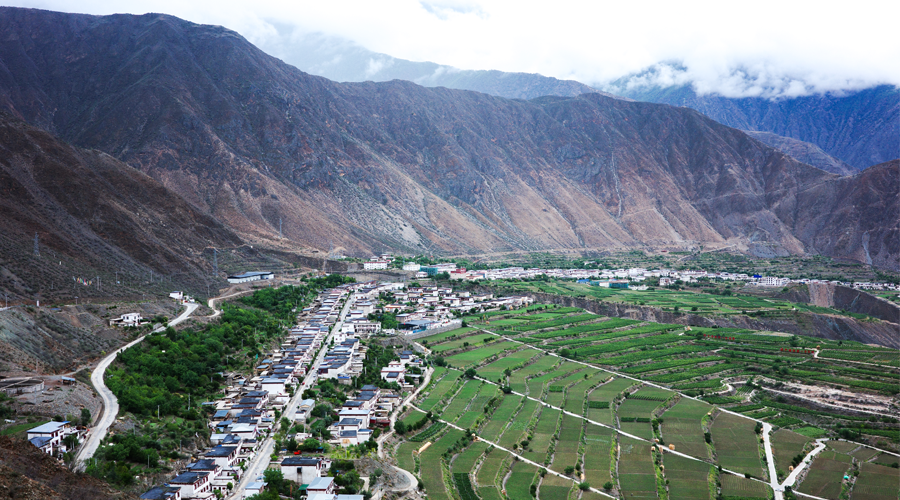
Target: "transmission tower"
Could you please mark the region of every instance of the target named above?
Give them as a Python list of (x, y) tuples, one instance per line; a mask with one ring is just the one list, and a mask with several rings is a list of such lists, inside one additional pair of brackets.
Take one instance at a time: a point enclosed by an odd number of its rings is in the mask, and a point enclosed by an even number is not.
[(283, 238), (282, 227), (282, 219), (283, 218), (279, 217), (279, 238)]
[(217, 250), (214, 248), (214, 273), (215, 276), (218, 276), (217, 254)]
[(34, 239), (33, 252), (35, 257), (40, 257), (39, 248), (39, 240), (38, 233), (35, 233)]

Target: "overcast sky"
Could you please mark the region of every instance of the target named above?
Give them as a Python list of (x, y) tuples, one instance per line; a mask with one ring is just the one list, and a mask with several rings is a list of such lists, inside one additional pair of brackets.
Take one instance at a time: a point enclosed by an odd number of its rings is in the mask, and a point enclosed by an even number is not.
[(647, 78), (632, 83), (692, 83), (699, 92), (716, 92), (729, 96), (758, 95), (775, 96), (860, 88), (882, 83), (900, 85), (900, 44), (895, 23), (900, 16), (900, 2), (893, 0), (841, 2), (800, 2), (788, 0), (747, 2), (651, 1), (612, 2), (555, 0), (551, 2), (438, 0), (356, 1), (326, 0), (304, 1), (225, 0), (207, 1), (183, 0), (0, 0), (1, 4), (94, 14), (163, 12), (198, 23), (222, 25), (236, 31), (268, 53), (287, 60), (291, 34), (319, 32), (347, 39), (366, 49), (413, 61), (429, 61), (465, 69), (490, 69), (535, 73), (599, 85), (665, 62), (677, 62), (679, 66), (661, 66)]

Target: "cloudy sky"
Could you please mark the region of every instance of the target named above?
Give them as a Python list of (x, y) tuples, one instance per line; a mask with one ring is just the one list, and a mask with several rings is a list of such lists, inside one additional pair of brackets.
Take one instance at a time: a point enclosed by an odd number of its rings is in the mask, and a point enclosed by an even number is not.
[(163, 12), (199, 23), (222, 25), (236, 31), (267, 52), (290, 62), (292, 39), (314, 32), (340, 38), (369, 50), (412, 61), (430, 61), (463, 69), (490, 69), (535, 73), (599, 85), (654, 67), (645, 77), (632, 79), (632, 84), (693, 84), (699, 92), (716, 92), (729, 96), (759, 95), (776, 96), (861, 88), (883, 83), (900, 85), (900, 45), (896, 38), (896, 21), (900, 16), (900, 2), (886, 0), (843, 2), (778, 0), (749, 2), (689, 1), (598, 2), (561, 0), (536, 2), (490, 0), (384, 1), (300, 0), (279, 2), (260, 0), (116, 0), (0, 0), (2, 4), (95, 14)]

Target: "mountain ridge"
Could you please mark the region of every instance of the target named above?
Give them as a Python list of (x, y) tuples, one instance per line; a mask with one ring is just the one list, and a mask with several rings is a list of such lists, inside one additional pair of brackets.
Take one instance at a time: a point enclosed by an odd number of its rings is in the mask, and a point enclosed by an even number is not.
[[(0, 102), (21, 116), (81, 146), (102, 150), (149, 174), (249, 242), (273, 244), (282, 221), (288, 241), (320, 248), (338, 247), (357, 254), (383, 250), (448, 253), (561, 249), (589, 251), (641, 248), (729, 247), (762, 255), (802, 253), (814, 243), (814, 235), (795, 236), (799, 215), (821, 221), (822, 214), (805, 212), (797, 203), (798, 195), (816, 186), (834, 186), (839, 177), (800, 163), (736, 130), (723, 126), (692, 110), (657, 104), (623, 101), (596, 94), (521, 101), (444, 88), (425, 88), (406, 82), (340, 84), (304, 73), (264, 53), (233, 32), (160, 15), (96, 17), (2, 9), (0, 24), (8, 42), (0, 46)], [(870, 254), (877, 265), (889, 265), (897, 250), (885, 237), (891, 228), (869, 228)], [(875, 202), (892, 211), (896, 205), (881, 192)], [(847, 244), (821, 244), (836, 257)]]

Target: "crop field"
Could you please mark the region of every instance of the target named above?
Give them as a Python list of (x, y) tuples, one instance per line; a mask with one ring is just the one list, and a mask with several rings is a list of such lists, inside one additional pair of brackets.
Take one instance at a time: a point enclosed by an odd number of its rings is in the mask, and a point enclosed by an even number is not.
[(438, 354), (449, 351), (482, 343), (487, 339), (492, 342), (496, 337), (489, 335), (481, 335), (475, 334), (464, 337), (429, 346), (431, 350)]
[(497, 486), (501, 478), (499, 475), (504, 461), (510, 455), (502, 450), (494, 449), (487, 455), (480, 466), (476, 475), (476, 481), (479, 486)]
[(483, 382), (475, 380), (468, 380), (459, 391), (442, 412), (437, 407), (434, 412), (438, 414), (444, 419), (449, 422), (453, 422), (465, 411), (469, 404), (481, 388)]
[(433, 345), (448, 340), (446, 339), (461, 337), (465, 336), (479, 329), (472, 327), (464, 327), (446, 332), (445, 332), (422, 338), (418, 340), (424, 344)]
[(456, 456), (453, 461), (451, 467), (451, 471), (454, 473), (466, 473), (473, 472), (477, 461), (489, 446), (488, 444), (481, 442), (474, 442), (467, 447), (464, 451)]
[(566, 376), (574, 371), (582, 369), (582, 365), (570, 362), (564, 362), (554, 370), (537, 377), (532, 378), (527, 381), (528, 395), (537, 399), (541, 399), (546, 384), (555, 379)]
[[(851, 467), (851, 456), (826, 450), (815, 457), (805, 478), (796, 489), (801, 492), (824, 498), (838, 498), (841, 491), (841, 482), (834, 479), (843, 477)], [(896, 494), (896, 487), (894, 493)]]
[(529, 442), (528, 451), (522, 453), (522, 456), (537, 463), (544, 463), (547, 458), (547, 452), (550, 446), (553, 441), (553, 437), (556, 433), (559, 418), (561, 411), (545, 407), (541, 411), (540, 416), (533, 434), (533, 439)]
[(396, 454), (397, 461), (400, 468), (410, 471), (415, 471), (415, 463), (413, 453), (415, 451), (421, 446), (421, 443), (416, 443), (407, 441), (400, 444), (397, 449)]
[(551, 467), (552, 470), (562, 473), (567, 466), (575, 466), (579, 459), (578, 450), (582, 432), (583, 420), (569, 415), (564, 414), (561, 421), (559, 435)]
[(651, 425), (652, 413), (661, 403), (661, 401), (636, 399), (629, 397), (618, 406), (618, 413), (621, 430), (627, 433), (641, 438), (651, 440), (653, 436)]
[(522, 401), (523, 397), (512, 395), (506, 395), (494, 412), (492, 417), (481, 430), (479, 435), (485, 439), (496, 442), (517, 411)]
[[(705, 440), (701, 422), (702, 418), (712, 409), (710, 405), (683, 397), (672, 407), (663, 414), (662, 435), (664, 442), (674, 444), (677, 451), (699, 458), (708, 458)], [(665, 461), (668, 463), (668, 456)]]
[(493, 362), (477, 369), (478, 375), (486, 379), (495, 380), (503, 374), (504, 370), (513, 368), (526, 363), (531, 359), (541, 354), (540, 351), (528, 348), (510, 353)]
[(771, 495), (769, 487), (765, 484), (754, 480), (728, 474), (721, 474), (720, 478), (722, 485), (722, 495), (725, 497), (752, 498), (769, 499)]
[(587, 392), (593, 387), (612, 377), (608, 374), (588, 369), (584, 373), (588, 373), (588, 377), (570, 387), (567, 392), (567, 396), (564, 409), (578, 415), (582, 415)]
[(523, 438), (526, 427), (538, 409), (540, 404), (532, 400), (526, 400), (515, 419), (511, 421), (503, 434), (502, 434), (498, 443), (505, 448), (512, 448), (515, 444), (520, 442)]
[(466, 412), (455, 422), (457, 426), (466, 429), (470, 428), (476, 421), (481, 416), (485, 413), (484, 408), (490, 399), (498, 395), (501, 392), (497, 386), (489, 384), (483, 384), (477, 395), (471, 402)]
[(897, 500), (898, 483), (900, 485), (900, 469), (888, 467), (870, 463), (862, 463), (860, 469), (860, 474), (853, 489), (851, 497), (852, 500)]
[(516, 461), (511, 468), (511, 472), (505, 483), (506, 494), (509, 498), (526, 499), (531, 498), (530, 487), (532, 483), (537, 475), (537, 469), (531, 465), (521, 461)]
[(551, 474), (546, 474), (542, 480), (539, 489), (539, 497), (543, 500), (567, 500), (569, 492), (573, 487), (573, 481)]
[[(655, 467), (650, 447), (654, 436), (689, 456), (715, 461), (724, 468), (757, 478), (765, 476), (755, 427), (760, 419), (779, 427), (771, 436), (778, 475), (783, 478), (792, 462), (814, 438), (834, 432), (827, 419), (835, 419), (864, 433), (898, 434), (900, 426), (888, 419), (875, 422), (864, 416), (814, 409), (754, 387), (757, 375), (786, 382), (841, 384), (871, 392), (886, 392), (884, 385), (900, 382), (900, 371), (890, 366), (873, 367), (841, 360), (780, 351), (786, 347), (803, 349), (820, 345), (839, 354), (883, 354), (871, 346), (734, 329), (691, 327), (605, 318), (568, 308), (563, 313), (509, 311), (491, 316), (494, 330), (517, 339), (528, 338), (531, 347), (471, 329), (465, 338), (449, 332), (432, 337), (432, 347), (456, 345), (442, 351), (449, 367), (438, 369), (431, 385), (414, 405), (469, 430), (481, 439), (443, 459), (453, 474), (443, 477), (440, 470), (440, 458), (463, 434), (441, 422), (407, 435), (394, 454), (400, 467), (415, 469), (414, 451), (427, 441), (437, 441), (421, 456), (419, 476), (430, 498), (531, 498), (530, 487), (540, 481), (538, 494), (541, 499), (592, 499), (598, 495), (579, 492), (572, 479), (549, 473), (540, 478), (538, 468), (513, 459), (518, 455), (564, 475), (566, 468), (581, 464), (585, 480), (597, 489), (610, 480), (621, 498), (657, 498), (659, 473), (668, 483), (668, 498), (714, 498), (718, 493), (724, 497), (765, 498), (770, 494), (767, 484), (726, 473), (719, 474), (722, 490), (710, 492), (710, 465), (667, 453), (660, 456), (662, 468)], [(884, 474), (896, 458), (857, 444), (831, 441), (832, 450), (817, 458), (797, 490), (830, 499), (841, 492), (841, 483), (833, 476), (847, 472), (851, 453), (872, 472), (851, 491), (852, 498), (878, 497)], [(700, 401), (607, 372), (601, 366), (676, 388), (689, 396), (703, 396)], [(738, 391), (718, 394), (725, 376), (743, 376), (748, 384), (734, 383)], [(487, 381), (462, 379), (462, 373), (468, 366)], [(750, 418), (719, 411), (711, 422), (707, 422), (715, 404)], [(410, 413), (402, 419), (407, 425), (419, 422), (422, 414)], [(704, 422), (709, 425), (711, 445), (705, 443)], [(504, 394), (499, 388), (507, 384), (518, 394)], [(658, 436), (654, 435), (653, 418), (659, 418)], [(460, 491), (443, 491), (445, 481)], [(491, 442), (510, 450), (513, 454), (491, 447)], [(640, 439), (628, 438), (619, 432), (626, 432)]]
[(608, 481), (611, 481), (610, 470), (611, 458), (610, 451), (614, 438), (612, 430), (591, 424), (586, 424), (584, 429), (585, 437), (584, 469), (586, 481), (595, 487), (599, 488)]
[(876, 456), (880, 453), (879, 451), (871, 448), (862, 447), (857, 450), (849, 454), (860, 461), (866, 461), (870, 460)]
[(856, 449), (859, 446), (855, 443), (851, 442), (834, 440), (831, 440), (826, 443), (828, 447), (840, 453), (848, 453)]
[(748, 473), (756, 477), (762, 477), (763, 472), (758, 451), (757, 435), (754, 430), (756, 423), (752, 420), (739, 417), (726, 413), (720, 413), (715, 419), (710, 431), (717, 455), (719, 464), (728, 469), (741, 473)]
[[(636, 383), (635, 381), (628, 379), (620, 378), (616, 378), (598, 387), (588, 394), (589, 402), (605, 402), (610, 403), (621, 393)], [(588, 419), (608, 425), (613, 425), (614, 421), (611, 404), (606, 408), (588, 408)]]
[(449, 447), (463, 436), (463, 432), (453, 429), (449, 429), (442, 437), (431, 446), (421, 453), (420, 458), (420, 472), (419, 477), (429, 493), (429, 498), (434, 498), (444, 500), (448, 500), (453, 497), (445, 490), (443, 479), (443, 473), (441, 465), (441, 456)]
[(619, 479), (619, 485), (624, 498), (628, 499), (635, 498), (657, 498), (657, 484), (655, 471), (650, 450), (650, 444), (623, 436), (619, 438), (620, 447), (618, 467)]
[(518, 347), (520, 344), (504, 341), (494, 342), (486, 346), (453, 355), (447, 358), (447, 362), (454, 367), (462, 367), (463, 369), (477, 364), (492, 356), (496, 355), (504, 351)]
[(434, 407), (454, 386), (461, 375), (461, 373), (457, 371), (450, 371), (438, 382), (434, 384), (428, 395), (419, 406), (421, 408), (426, 411), (430, 411), (434, 409)]
[(513, 391), (524, 394), (527, 390), (526, 382), (526, 378), (532, 376), (544, 373), (560, 362), (560, 359), (550, 356), (544, 356), (539, 358), (529, 365), (519, 370), (516, 370), (510, 378), (510, 385)]
[(673, 454), (664, 454), (665, 477), (669, 482), (669, 495), (671, 499), (698, 500), (709, 500), (709, 490), (708, 478), (710, 471), (710, 465)]
[(776, 469), (780, 475), (788, 473), (794, 457), (801, 453), (806, 445), (812, 441), (812, 439), (797, 433), (784, 429), (781, 429), (771, 434), (770, 438), (773, 448), (773, 453), (776, 465)]

